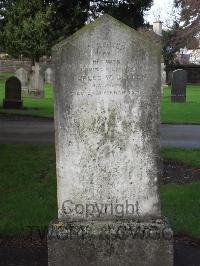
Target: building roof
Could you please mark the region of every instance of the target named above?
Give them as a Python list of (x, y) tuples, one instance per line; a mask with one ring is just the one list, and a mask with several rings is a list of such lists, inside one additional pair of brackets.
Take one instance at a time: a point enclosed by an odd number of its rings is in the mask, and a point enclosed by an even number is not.
[(163, 44), (163, 37), (155, 33), (152, 29), (140, 28), (138, 31), (145, 35), (149, 40), (153, 42), (161, 48)]

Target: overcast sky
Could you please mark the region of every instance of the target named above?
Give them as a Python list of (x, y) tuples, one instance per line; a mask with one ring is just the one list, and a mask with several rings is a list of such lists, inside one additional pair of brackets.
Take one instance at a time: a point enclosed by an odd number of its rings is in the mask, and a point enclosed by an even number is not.
[(166, 27), (166, 24), (170, 24), (170, 21), (172, 21), (173, 13), (173, 0), (154, 0), (154, 3), (150, 11), (146, 13), (145, 19), (152, 24), (152, 22), (159, 20), (163, 22), (163, 26)]

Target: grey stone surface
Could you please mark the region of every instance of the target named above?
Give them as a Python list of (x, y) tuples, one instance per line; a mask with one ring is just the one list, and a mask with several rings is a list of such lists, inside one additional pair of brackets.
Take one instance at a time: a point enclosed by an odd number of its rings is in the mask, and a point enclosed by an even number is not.
[(171, 98), (171, 102), (185, 102), (186, 100), (186, 94), (187, 76), (187, 72), (185, 70), (179, 69), (174, 71), (173, 70), (172, 77), (172, 83)]
[(45, 82), (49, 84), (52, 84), (53, 82), (53, 72), (51, 68), (47, 68), (45, 71)]
[(24, 96), (28, 94), (28, 71), (23, 68), (19, 68), (16, 72), (16, 74), (15, 72), (17, 78), (20, 80), (22, 88), (22, 95), (24, 95)]
[[(63, 217), (62, 205), (64, 201), (68, 200), (85, 205), (89, 203), (104, 203), (115, 202), (123, 204), (128, 200), (132, 205), (138, 205), (140, 216), (153, 215), (160, 215), (160, 205), (157, 184), (159, 176), (159, 121), (160, 81), (160, 64), (158, 52), (142, 36), (132, 29), (108, 16), (104, 16), (95, 22), (82, 29), (62, 43), (54, 48), (53, 56), (56, 80), (55, 84), (56, 102), (55, 115), (58, 182), (58, 197), (59, 217)], [(86, 218), (75, 214), (73, 218)]]
[(48, 240), (49, 266), (55, 266), (64, 265), (77, 266), (81, 265), (88, 266), (114, 266), (118, 265), (122, 266), (126, 265), (135, 266), (164, 266), (173, 265), (173, 233), (164, 220), (152, 220), (145, 222), (128, 220), (122, 221), (103, 221), (87, 222), (83, 223), (79, 222), (68, 222), (60, 220), (51, 224), (49, 230)]
[(20, 80), (16, 77), (12, 76), (7, 79), (5, 83), (5, 98), (3, 101), (3, 108), (8, 109), (18, 109), (22, 108), (23, 103), (21, 99), (21, 84)]
[[(54, 47), (52, 56), (55, 69), (55, 118), (58, 194), (58, 219), (65, 219), (67, 223), (79, 220), (83, 221), (83, 226), (89, 221), (94, 220), (94, 231), (98, 226), (98, 221), (103, 219), (106, 225), (110, 222), (115, 224), (116, 216), (120, 219), (134, 219), (139, 217), (144, 220), (154, 217), (160, 218), (161, 214), (158, 186), (160, 174), (159, 141), (160, 105), (160, 89), (161, 84), (160, 75), (160, 53), (142, 35), (108, 15), (104, 15), (93, 23), (85, 27), (61, 43)], [(91, 256), (95, 256), (95, 263), (88, 264), (84, 260), (84, 254), (78, 254), (74, 261), (68, 262), (64, 252), (70, 252), (70, 244), (75, 249), (81, 249), (78, 242), (70, 242), (64, 243), (63, 251), (56, 253), (56, 249), (62, 245), (58, 240), (53, 243), (49, 243), (49, 261), (54, 261), (52, 265), (115, 265), (133, 265), (134, 254), (142, 248), (148, 250), (141, 262), (147, 260), (142, 265), (161, 265), (155, 262), (163, 255), (168, 263), (165, 265), (171, 265), (172, 258), (168, 258), (170, 245), (163, 246), (159, 243), (153, 248), (144, 241), (125, 242), (115, 241), (114, 250), (107, 261), (103, 260), (101, 252), (105, 247), (99, 241), (97, 229), (97, 240), (92, 245), (85, 243), (87, 249)], [(94, 255), (96, 245), (100, 245), (98, 252)], [(119, 262), (115, 254), (115, 250), (121, 258)], [(162, 252), (155, 252), (161, 247)], [(151, 259), (148, 254), (152, 254)], [(129, 249), (130, 253), (125, 252)], [(131, 248), (133, 252), (131, 257)], [(134, 250), (133, 243), (136, 247)]]
[(43, 98), (44, 96), (44, 80), (40, 72), (40, 68), (39, 63), (35, 63), (35, 65), (32, 69), (32, 72), (30, 76), (29, 84), (28, 89), (28, 93), (30, 97)]

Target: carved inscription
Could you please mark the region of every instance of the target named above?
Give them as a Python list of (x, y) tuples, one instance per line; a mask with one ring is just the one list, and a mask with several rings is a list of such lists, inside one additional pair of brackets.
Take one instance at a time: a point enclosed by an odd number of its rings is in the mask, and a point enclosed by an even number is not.
[[(139, 70), (136, 65), (132, 64), (131, 59), (127, 62), (124, 62), (120, 52), (121, 51), (126, 49), (126, 44), (122, 42), (123, 43), (113, 43), (105, 41), (104, 42), (96, 44), (94, 50), (94, 59), (87, 64), (80, 64), (75, 76), (76, 84), (80, 85), (78, 89), (72, 88), (71, 87), (72, 95), (80, 97), (90, 97), (99, 95), (118, 96), (128, 94), (133, 96), (135, 90), (134, 89), (138, 84), (132, 84), (132, 80), (136, 81), (137, 79), (146, 78), (146, 73), (142, 74)], [(67, 65), (68, 69), (72, 69), (75, 66), (71, 65)], [(112, 54), (107, 54), (107, 58), (101, 55), (106, 55), (107, 51)], [(69, 71), (67, 69), (65, 71)]]

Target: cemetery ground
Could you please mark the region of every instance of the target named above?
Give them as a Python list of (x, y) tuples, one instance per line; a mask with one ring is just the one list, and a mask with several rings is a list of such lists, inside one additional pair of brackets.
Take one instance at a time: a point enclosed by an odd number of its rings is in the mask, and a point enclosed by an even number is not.
[[(0, 147), (0, 211), (1, 215), (0, 224), (0, 248), (1, 260), (0, 265), (47, 265), (47, 252), (46, 235), (49, 222), (57, 216), (56, 185), (55, 154), (54, 145), (11, 145), (1, 144)], [(164, 148), (161, 152), (164, 167), (164, 171), (161, 182), (161, 192), (162, 214), (168, 217), (175, 235), (175, 265), (198, 265), (200, 253), (199, 249), (200, 243), (200, 179), (200, 149), (189, 150), (172, 148)], [(17, 261), (20, 264), (13, 264)], [(187, 264), (192, 262), (195, 264)]]
[[(1, 185), (0, 192), (0, 206), (1, 214), (0, 227), (0, 233), (1, 237), (8, 236), (26, 236), (30, 232), (30, 228), (36, 226), (42, 230), (46, 228), (51, 220), (56, 217), (56, 183), (55, 160), (55, 153), (53, 145), (10, 145), (2, 144), (0, 147), (0, 181)], [(168, 217), (174, 231), (175, 235), (185, 235), (195, 240), (200, 240), (200, 200), (199, 196), (200, 192), (200, 149), (189, 150), (170, 148), (164, 148), (161, 152), (164, 163), (164, 172), (161, 183), (161, 189), (162, 211), (164, 216)], [(178, 170), (184, 168), (187, 173), (185, 176)]]
[(171, 103), (170, 100), (171, 92), (171, 88), (167, 86), (164, 90), (164, 95), (162, 99), (161, 108), (161, 119), (162, 123), (171, 124), (200, 124), (200, 84), (198, 85), (188, 85), (187, 88), (187, 98), (185, 103)]

